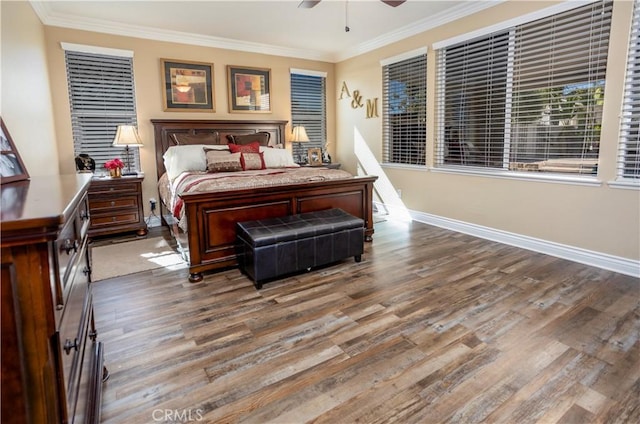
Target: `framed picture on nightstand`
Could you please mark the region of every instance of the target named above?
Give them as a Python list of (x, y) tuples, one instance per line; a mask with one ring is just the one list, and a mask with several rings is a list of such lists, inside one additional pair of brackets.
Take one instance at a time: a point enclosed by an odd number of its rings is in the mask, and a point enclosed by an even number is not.
[(312, 148), (307, 150), (308, 156), (308, 162), (310, 166), (322, 166), (322, 162), (321, 149), (319, 148)]

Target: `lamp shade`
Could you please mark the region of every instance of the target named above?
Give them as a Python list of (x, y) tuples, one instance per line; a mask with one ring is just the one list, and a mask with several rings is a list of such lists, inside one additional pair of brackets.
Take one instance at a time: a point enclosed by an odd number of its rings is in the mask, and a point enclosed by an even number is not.
[(113, 146), (144, 146), (138, 134), (135, 126), (131, 125), (119, 125), (113, 142)]
[(291, 142), (308, 142), (309, 140), (305, 128), (302, 126), (297, 126), (293, 128)]

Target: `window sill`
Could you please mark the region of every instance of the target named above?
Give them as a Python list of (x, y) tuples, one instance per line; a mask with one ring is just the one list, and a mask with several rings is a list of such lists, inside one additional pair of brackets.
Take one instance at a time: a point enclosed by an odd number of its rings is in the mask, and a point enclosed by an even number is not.
[(602, 182), (598, 180), (596, 176), (585, 176), (579, 177), (554, 173), (541, 173), (506, 171), (496, 170), (488, 170), (477, 168), (455, 167), (447, 167), (437, 168), (433, 167), (428, 170), (437, 173), (448, 173), (460, 175), (468, 175), (495, 178), (537, 182), (543, 182), (589, 186), (601, 186)]
[(413, 165), (407, 164), (393, 163), (389, 163), (385, 162), (380, 164), (382, 168), (396, 169), (400, 169), (418, 171), (426, 171), (430, 169), (425, 165)]
[(636, 190), (640, 190), (640, 180), (626, 179), (621, 178), (617, 180), (607, 182), (607, 185), (612, 188)]

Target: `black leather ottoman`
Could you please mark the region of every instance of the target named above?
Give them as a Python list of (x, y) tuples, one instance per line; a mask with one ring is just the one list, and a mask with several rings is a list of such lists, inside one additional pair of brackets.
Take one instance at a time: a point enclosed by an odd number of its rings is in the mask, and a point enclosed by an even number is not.
[(364, 249), (364, 221), (347, 213), (340, 209), (330, 209), (309, 213), (237, 223), (237, 237), (241, 246), (240, 267), (254, 282), (256, 288), (261, 289), (263, 282), (279, 277), (335, 262), (354, 256), (356, 262), (360, 262)]

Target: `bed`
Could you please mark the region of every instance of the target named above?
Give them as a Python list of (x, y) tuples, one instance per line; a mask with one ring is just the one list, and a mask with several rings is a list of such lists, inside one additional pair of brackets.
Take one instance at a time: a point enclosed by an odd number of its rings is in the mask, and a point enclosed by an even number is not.
[[(177, 173), (173, 165), (168, 165), (171, 177), (165, 167), (166, 159), (176, 151), (197, 150), (199, 146), (212, 146), (204, 151), (208, 155), (218, 154), (212, 151), (225, 149), (230, 140), (242, 147), (256, 142), (246, 143), (250, 139), (260, 139), (260, 153), (274, 155), (284, 145), (286, 121), (228, 120), (177, 120), (153, 119), (152, 123), (154, 127), (157, 172), (162, 224), (169, 227), (185, 260), (189, 262), (189, 282), (201, 281), (205, 272), (238, 266), (238, 244), (236, 240), (236, 222), (282, 216), (333, 208), (340, 208), (365, 221), (365, 241), (371, 241), (374, 232), (372, 212), (372, 192), (376, 176), (352, 176), (344, 171), (313, 167), (284, 166), (282, 170), (266, 169), (240, 171), (231, 176), (206, 171), (187, 176)], [(237, 188), (228, 185), (231, 177), (248, 177), (260, 183)], [(203, 189), (191, 189), (199, 184), (204, 187), (215, 185), (211, 180), (203, 181), (209, 177), (224, 183), (223, 187), (210, 191)], [(191, 177), (189, 189), (181, 190), (172, 184), (180, 180), (184, 182)], [(283, 182), (285, 173), (299, 176), (290, 181)], [(267, 185), (259, 185), (271, 178), (283, 180)], [(167, 190), (172, 191), (174, 198), (168, 199)], [(212, 161), (206, 166), (218, 166)]]

